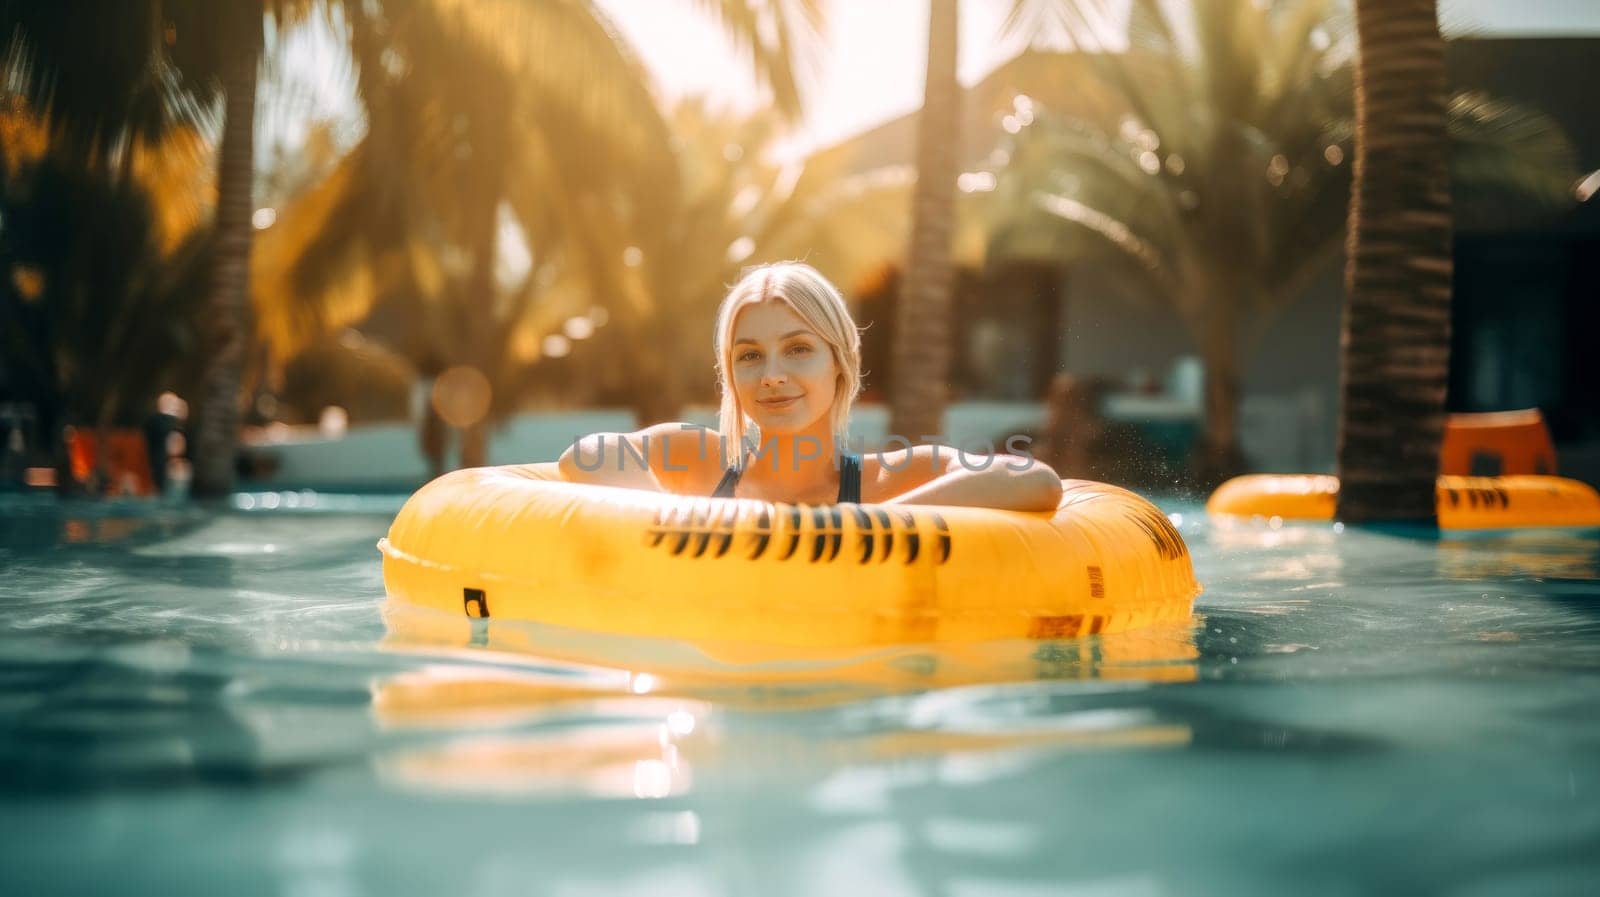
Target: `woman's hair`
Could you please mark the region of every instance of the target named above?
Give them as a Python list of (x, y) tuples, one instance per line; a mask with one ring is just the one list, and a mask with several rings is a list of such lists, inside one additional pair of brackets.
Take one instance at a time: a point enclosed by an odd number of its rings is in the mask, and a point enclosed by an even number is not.
[(741, 408), (732, 377), (732, 347), (735, 323), (739, 313), (747, 306), (775, 300), (786, 304), (830, 347), (838, 372), (835, 395), (829, 413), (830, 433), (834, 435), (836, 451), (843, 450), (851, 405), (860, 391), (860, 335), (840, 293), (819, 271), (801, 262), (781, 262), (750, 268), (732, 288), (721, 304), (716, 322), (715, 341), (721, 398), (718, 429), (727, 449), (737, 453), (733, 463), (743, 467), (747, 432), (753, 423)]

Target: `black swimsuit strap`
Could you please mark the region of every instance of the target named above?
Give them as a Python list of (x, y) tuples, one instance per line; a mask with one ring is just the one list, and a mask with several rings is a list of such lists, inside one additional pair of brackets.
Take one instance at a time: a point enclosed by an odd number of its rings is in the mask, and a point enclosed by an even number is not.
[(715, 498), (734, 498), (734, 491), (741, 475), (741, 470), (736, 467), (727, 467), (711, 496)]
[(845, 452), (841, 458), (841, 464), (840, 487), (837, 502), (861, 503), (861, 455)]
[[(846, 502), (859, 503), (861, 499), (861, 455), (845, 452), (841, 457), (840, 483), (838, 496), (836, 502)], [(742, 475), (742, 468), (730, 467), (725, 469), (723, 474), (711, 496), (715, 498), (730, 498), (734, 497), (736, 487)]]

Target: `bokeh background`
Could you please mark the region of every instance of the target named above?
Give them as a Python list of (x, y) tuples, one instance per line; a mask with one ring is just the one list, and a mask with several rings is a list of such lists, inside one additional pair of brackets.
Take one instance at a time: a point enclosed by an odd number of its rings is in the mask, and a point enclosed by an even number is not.
[[(890, 432), (939, 433), (968, 446), (1025, 433), (1061, 471), (1163, 492), (1196, 490), (1238, 471), (1333, 471), (1341, 425), (1340, 352), (1354, 141), (1356, 34), (1351, 4), (1337, 0), (1146, 2), (839, 0), (370, 0), (112, 0), (69, 4), (2, 3), (0, 107), (0, 481), (8, 488), (145, 494), (192, 481), (197, 495), (247, 487), (405, 490), (450, 467), (551, 459), (578, 433), (714, 415), (711, 319), (726, 287), (751, 263), (804, 258), (839, 284), (864, 328), (866, 392), (854, 429), (868, 444)], [(1445, 359), (1449, 411), (1541, 410), (1565, 474), (1600, 481), (1600, 362), (1587, 344), (1600, 322), (1600, 138), (1588, 79), (1600, 57), (1600, 10), (1576, 0), (1445, 0), (1437, 6), (1446, 64), (1454, 289)], [(927, 227), (943, 257), (914, 256), (913, 228)], [(931, 205), (914, 195), (920, 182), (948, 194)]]

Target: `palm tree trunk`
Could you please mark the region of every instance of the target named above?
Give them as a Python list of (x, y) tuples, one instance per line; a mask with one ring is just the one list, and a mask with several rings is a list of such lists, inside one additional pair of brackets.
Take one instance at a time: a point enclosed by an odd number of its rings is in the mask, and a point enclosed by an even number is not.
[(1198, 456), (1194, 458), (1194, 474), (1200, 486), (1211, 487), (1236, 474), (1244, 468), (1242, 453), (1238, 443), (1238, 409), (1240, 394), (1240, 370), (1237, 319), (1232, 307), (1237, 296), (1229, 291), (1212, 295), (1206, 305), (1208, 312), (1201, 323), (1201, 352), (1204, 369), (1203, 405), (1204, 425)]
[(461, 467), (466, 468), (474, 468), (488, 466), (488, 424), (484, 419), (463, 428), (461, 439)]
[(256, 82), (263, 37), (262, 14), (256, 3), (223, 5), (233, 13), (226, 25), (239, 31), (237, 48), (224, 63), (225, 117), (219, 153), (214, 255), (203, 341), (205, 367), (196, 414), (193, 493), (202, 497), (224, 495), (233, 490), (240, 418), (240, 389), (251, 325), (248, 287), (253, 215), (253, 149)]
[[(480, 171), (484, 192), (477, 197), (471, 236), (473, 267), (467, 283), (467, 307), (471, 310), (466, 322), (468, 363), (484, 374), (493, 389), (502, 384), (503, 358), (500, 349), (504, 344), (502, 329), (510, 326), (497, 313), (497, 286), (495, 275), (498, 242), (499, 208), (504, 170), (497, 155), (489, 154)], [(469, 468), (487, 466), (488, 426), (493, 414), (492, 410), (483, 418), (463, 427), (461, 441), (461, 465)], [(490, 409), (494, 408), (504, 399), (491, 395)]]
[[(684, 400), (681, 385), (681, 360), (671, 358), (668, 352), (659, 350), (632, 354), (634, 387), (630, 391), (630, 409), (634, 412), (636, 426), (642, 427), (678, 419)], [(683, 345), (678, 332), (682, 322), (671, 314), (657, 311), (638, 321), (623, 323), (624, 345), (665, 347)]]
[(1341, 482), (1337, 513), (1343, 521), (1435, 520), (1435, 484), (1444, 419), (1449, 357), (1452, 262), (1452, 230), (1446, 121), (1447, 87), (1443, 41), (1438, 30), (1435, 0), (1358, 0), (1356, 7), (1360, 52), (1356, 67), (1356, 135), (1342, 342), (1342, 401), (1338, 453)]
[(918, 119), (917, 178), (913, 200), (912, 231), (903, 290), (897, 307), (892, 373), (891, 432), (913, 440), (941, 433), (947, 397), (951, 349), (950, 314), (953, 275), (950, 255), (954, 218), (954, 192), (960, 140), (960, 88), (955, 75), (958, 43), (957, 0), (931, 0), (924, 104)]
[(428, 392), (424, 399), (424, 405), (418, 434), (419, 448), (427, 462), (430, 480), (440, 476), (446, 471), (446, 455), (449, 438), (448, 426), (439, 414), (432, 400), (432, 387), (436, 380), (436, 374), (427, 378)]
[(634, 398), (629, 407), (634, 413), (637, 426), (641, 428), (658, 423), (675, 421), (680, 414), (683, 403), (667, 381), (663, 379), (657, 383), (634, 391)]

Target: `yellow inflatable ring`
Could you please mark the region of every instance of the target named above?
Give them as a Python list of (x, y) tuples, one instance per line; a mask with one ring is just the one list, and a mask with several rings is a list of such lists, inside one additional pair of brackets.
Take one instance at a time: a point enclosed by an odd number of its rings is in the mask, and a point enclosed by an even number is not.
[[(1581, 481), (1546, 475), (1517, 475), (1496, 477), (1439, 476), (1437, 484), (1437, 515), (1441, 530), (1600, 527), (1600, 493)], [(1213, 493), (1207, 503), (1208, 514), (1221, 517), (1276, 517), (1284, 520), (1333, 521), (1339, 484), (1337, 477), (1322, 475), (1247, 475), (1227, 481)]]
[(693, 497), (565, 482), (554, 463), (458, 470), (423, 487), (408, 500), (379, 544), (386, 588), (391, 598), (467, 616), (517, 619), (618, 634), (820, 648), (1021, 638), (1068, 638), (1188, 619), (1199, 588), (1183, 538), (1156, 506), (1125, 489), (1069, 480), (1057, 512), (1028, 513), (941, 506), (846, 504), (813, 506)]

